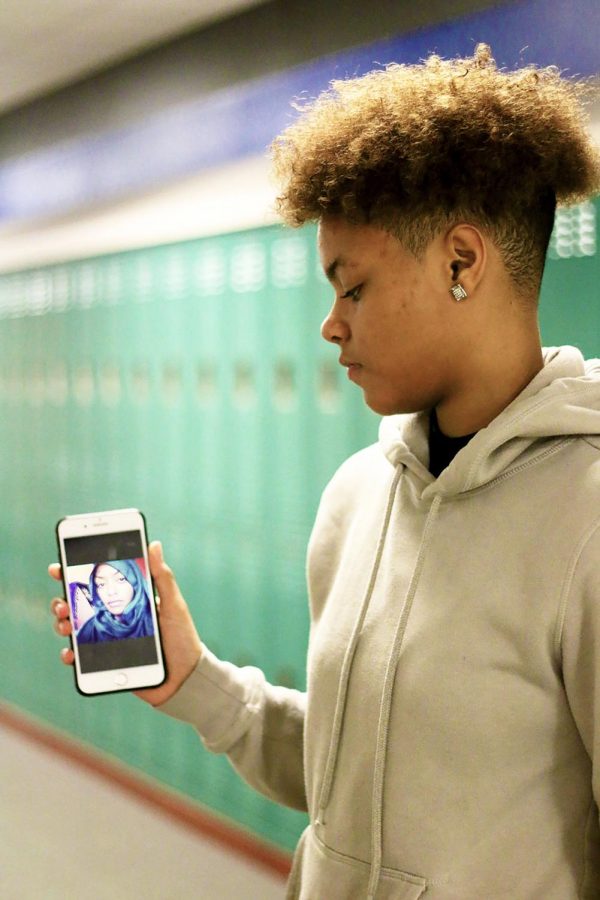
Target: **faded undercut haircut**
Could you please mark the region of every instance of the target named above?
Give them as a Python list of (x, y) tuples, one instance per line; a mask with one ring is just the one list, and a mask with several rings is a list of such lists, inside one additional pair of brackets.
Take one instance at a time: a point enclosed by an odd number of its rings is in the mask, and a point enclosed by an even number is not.
[(420, 65), (392, 64), (357, 78), (336, 81), (315, 100), (300, 106), (300, 117), (275, 140), (271, 148), (275, 175), (282, 187), (276, 206), (285, 223), (295, 226), (336, 214), (355, 224), (370, 224), (385, 228), (398, 238), (418, 259), (435, 235), (461, 221), (480, 226), (498, 248), (520, 294), (537, 297), (557, 205), (578, 203), (600, 190), (600, 154), (589, 135), (583, 101), (590, 88), (585, 83), (562, 77), (557, 68), (528, 66), (512, 71), (499, 70), (487, 45), (479, 44), (472, 58), (445, 61), (433, 54)]

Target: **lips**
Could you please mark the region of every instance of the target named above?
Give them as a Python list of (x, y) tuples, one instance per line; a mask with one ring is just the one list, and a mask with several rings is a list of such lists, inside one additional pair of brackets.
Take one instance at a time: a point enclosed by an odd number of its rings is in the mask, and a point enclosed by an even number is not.
[(343, 358), (340, 358), (340, 364), (347, 368), (347, 373), (349, 380), (356, 381), (362, 368), (361, 364), (359, 364)]

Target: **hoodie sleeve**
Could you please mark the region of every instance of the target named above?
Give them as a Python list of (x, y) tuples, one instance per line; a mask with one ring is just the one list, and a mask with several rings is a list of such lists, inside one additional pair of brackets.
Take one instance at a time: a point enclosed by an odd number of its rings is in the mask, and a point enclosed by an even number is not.
[(242, 668), (220, 660), (204, 646), (202, 656), (196, 668), (174, 696), (161, 706), (160, 710), (195, 727), (207, 749), (215, 753), (225, 753), (234, 767), (249, 785), (276, 802), (303, 811), (307, 810), (303, 764), (303, 735), (306, 695), (299, 691), (269, 684), (261, 670), (253, 667)]
[(596, 803), (600, 808), (600, 520), (589, 528), (580, 541), (566, 576), (557, 633), (558, 649), (562, 659), (562, 668), (565, 688), (571, 711), (592, 765), (592, 788)]

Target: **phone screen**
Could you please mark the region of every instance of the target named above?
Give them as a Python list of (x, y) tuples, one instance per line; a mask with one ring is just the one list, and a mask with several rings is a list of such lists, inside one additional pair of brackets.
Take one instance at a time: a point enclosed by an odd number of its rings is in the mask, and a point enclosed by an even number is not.
[(153, 613), (153, 595), (139, 530), (132, 530), (105, 534), (64, 538), (64, 548), (66, 567), (65, 580), (71, 612), (74, 639), (77, 645), (81, 674), (151, 665), (159, 663)]

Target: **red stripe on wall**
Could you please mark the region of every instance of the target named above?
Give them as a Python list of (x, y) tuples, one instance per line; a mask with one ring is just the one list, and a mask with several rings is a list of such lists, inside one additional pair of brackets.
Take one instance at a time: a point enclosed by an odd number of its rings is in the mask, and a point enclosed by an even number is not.
[(0, 724), (69, 760), (120, 788), (168, 816), (197, 834), (214, 841), (269, 870), (286, 878), (291, 868), (291, 857), (283, 851), (243, 830), (230, 824), (179, 794), (143, 777), (120, 763), (109, 759), (87, 745), (78, 742), (2, 702), (0, 706)]

